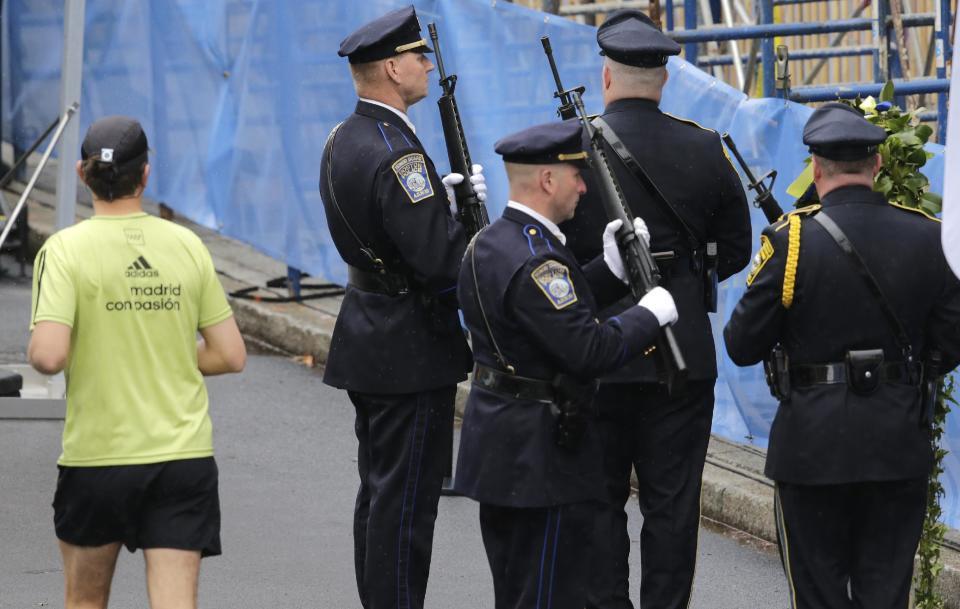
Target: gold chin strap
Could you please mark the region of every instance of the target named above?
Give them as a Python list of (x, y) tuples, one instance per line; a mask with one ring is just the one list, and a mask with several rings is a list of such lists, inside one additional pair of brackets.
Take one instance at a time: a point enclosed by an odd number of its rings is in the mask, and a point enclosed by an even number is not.
[(787, 254), (782, 295), (782, 303), (785, 308), (789, 309), (792, 304), (794, 297), (794, 291), (799, 257), (801, 221), (799, 215), (790, 215), (789, 220), (788, 249)]
[(427, 46), (427, 44), (425, 40), (421, 38), (420, 40), (406, 44), (398, 46), (395, 49), (396, 53), (402, 53), (414, 49)]
[(581, 160), (587, 158), (587, 153), (582, 151), (578, 153), (569, 153), (571, 154), (562, 153), (558, 154), (557, 157), (559, 161)]

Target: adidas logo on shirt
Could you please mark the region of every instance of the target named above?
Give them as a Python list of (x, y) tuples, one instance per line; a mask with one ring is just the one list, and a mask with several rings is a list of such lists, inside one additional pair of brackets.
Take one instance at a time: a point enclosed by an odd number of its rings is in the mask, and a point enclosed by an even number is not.
[(151, 278), (159, 276), (159, 272), (151, 266), (145, 258), (141, 255), (127, 267), (125, 275), (129, 278)]

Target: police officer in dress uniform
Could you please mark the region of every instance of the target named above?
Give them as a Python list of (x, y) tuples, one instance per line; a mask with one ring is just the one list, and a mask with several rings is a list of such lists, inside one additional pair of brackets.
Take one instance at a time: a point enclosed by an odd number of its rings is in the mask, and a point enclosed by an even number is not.
[[(640, 542), (642, 573), (639, 598), (642, 609), (684, 609), (688, 606), (695, 568), (699, 525), (701, 479), (713, 415), (716, 353), (708, 312), (714, 308), (716, 283), (744, 268), (749, 260), (751, 245), (749, 211), (741, 182), (725, 154), (718, 134), (664, 113), (658, 107), (667, 77), (666, 58), (679, 53), (680, 47), (655, 27), (648, 17), (636, 9), (613, 12), (596, 32), (603, 59), (602, 85), (605, 108), (600, 125), (608, 142), (607, 155), (634, 214), (647, 222), (665, 286), (675, 298), (680, 317), (673, 330), (690, 370), (685, 392), (671, 397), (657, 375), (652, 357), (638, 358), (618, 371), (602, 378), (597, 398), (605, 457), (604, 470), (609, 504), (598, 521), (599, 552), (587, 607), (594, 609), (630, 609), (628, 558), (630, 547), (624, 507), (630, 496), (630, 468), (635, 468), (639, 484), (639, 506), (644, 518)], [(575, 219), (563, 227), (579, 260), (589, 260), (601, 250), (598, 236), (605, 220), (602, 205), (588, 190)], [(631, 302), (625, 301), (602, 312), (601, 320), (617, 314)], [(626, 164), (637, 163), (651, 180), (652, 186)]]
[[(414, 9), (409, 7), (389, 13), (363, 26), (343, 41), (338, 54), (348, 58), (359, 101), (355, 110), (328, 137), (321, 163), (320, 188), (329, 229), (338, 251), (348, 266), (349, 281), (332, 338), (323, 382), (347, 390), (356, 410), (360, 483), (354, 518), (356, 576), (361, 602), (368, 609), (422, 608), (428, 578), (434, 525), (445, 464), (448, 460), (456, 383), (465, 379), (472, 360), (457, 314), (455, 290), (460, 261), (466, 245), (465, 232), (451, 215), (446, 187), (464, 178), (453, 174), (441, 180), (405, 111), (428, 94), (427, 73), (433, 69)], [(470, 177), (480, 195), (485, 198), (482, 173)]]
[[(794, 609), (907, 608), (914, 555), (921, 533), (932, 457), (929, 409), (922, 398), (921, 386), (954, 368), (960, 360), (960, 284), (947, 267), (940, 245), (941, 223), (920, 212), (891, 204), (871, 188), (881, 163), (876, 147), (887, 137), (885, 131), (845, 104), (834, 102), (818, 107), (804, 128), (803, 139), (813, 156), (814, 183), (823, 205), (798, 209), (762, 231), (760, 250), (747, 277), (748, 288), (723, 332), (730, 359), (743, 367), (766, 359), (779, 407), (771, 429), (765, 474), (776, 481), (775, 513), (782, 558)], [(930, 370), (935, 352), (941, 356), (939, 371)]]
[[(456, 479), (457, 491), (480, 502), (481, 531), (493, 577), (497, 609), (543, 607), (583, 609), (595, 507), (602, 494), (600, 440), (591, 411), (596, 377), (622, 365), (651, 344), (662, 325), (676, 320), (676, 309), (668, 291), (656, 287), (636, 305), (603, 322), (597, 320), (598, 303), (611, 302), (626, 293), (624, 268), (613, 236), (621, 221), (610, 223), (603, 234), (604, 254), (581, 269), (556, 224), (571, 217), (585, 186), (579, 172), (584, 159), (580, 124), (574, 120), (534, 127), (500, 140), (495, 147), (506, 163), (511, 198), (502, 217), (476, 236), (467, 250), (461, 270), (458, 292), (477, 361), (463, 423)], [(641, 219), (634, 227), (642, 238), (649, 238)]]

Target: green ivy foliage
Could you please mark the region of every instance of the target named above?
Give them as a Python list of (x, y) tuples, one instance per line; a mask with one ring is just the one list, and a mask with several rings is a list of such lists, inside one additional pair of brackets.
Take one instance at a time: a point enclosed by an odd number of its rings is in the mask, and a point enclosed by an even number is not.
[[(905, 111), (893, 104), (894, 88), (892, 81), (888, 81), (879, 94), (879, 99), (858, 97), (852, 100), (838, 100), (862, 112), (868, 121), (885, 129), (888, 134), (888, 139), (878, 147), (882, 158), (882, 165), (874, 184), (874, 190), (883, 194), (891, 202), (920, 210), (933, 217), (942, 210), (942, 201), (940, 196), (929, 191), (929, 179), (919, 171), (933, 155), (925, 151), (924, 147), (933, 133), (933, 128), (920, 122), (918, 115), (926, 109), (920, 108), (913, 111)], [(797, 205), (806, 205), (817, 202), (812, 194)]]
[(929, 479), (927, 501), (927, 511), (917, 555), (917, 565), (914, 576), (914, 609), (943, 609), (946, 604), (935, 587), (936, 581), (944, 566), (940, 556), (940, 546), (947, 528), (940, 520), (942, 516), (940, 501), (945, 492), (939, 478), (943, 472), (943, 460), (948, 452), (940, 447), (946, 417), (952, 406), (957, 406), (954, 378), (946, 377), (941, 381), (939, 394), (935, 410), (931, 441), (934, 449), (934, 465)]

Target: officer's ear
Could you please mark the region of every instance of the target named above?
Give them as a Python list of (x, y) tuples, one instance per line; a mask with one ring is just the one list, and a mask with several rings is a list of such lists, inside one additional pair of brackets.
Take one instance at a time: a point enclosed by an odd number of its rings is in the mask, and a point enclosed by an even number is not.
[(538, 173), (538, 180), (540, 189), (548, 195), (552, 196), (556, 190), (557, 184), (557, 178), (551, 166), (543, 166)]
[(400, 71), (400, 58), (403, 55), (398, 55), (386, 59), (383, 63), (383, 69), (388, 79), (395, 84), (399, 84), (401, 82)]
[(812, 155), (813, 178), (815, 183), (819, 181), (823, 178), (823, 172), (818, 158), (816, 155)]
[(878, 152), (875, 156), (874, 162), (873, 173), (872, 172), (873, 178), (877, 176), (882, 166), (882, 157)]
[(610, 68), (605, 61), (602, 68), (602, 90), (605, 91), (609, 90), (611, 86), (612, 80)]

